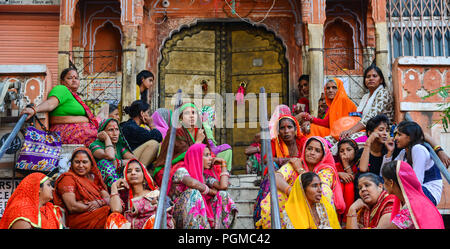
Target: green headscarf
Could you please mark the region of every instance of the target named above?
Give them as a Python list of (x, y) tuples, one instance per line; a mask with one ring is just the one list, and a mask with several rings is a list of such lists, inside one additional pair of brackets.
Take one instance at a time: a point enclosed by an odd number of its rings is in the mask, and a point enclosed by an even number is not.
[[(119, 122), (113, 118), (109, 118), (102, 121), (99, 126), (98, 133), (105, 130), (108, 124), (112, 121), (116, 122), (119, 127), (119, 136), (118, 140), (116, 144), (116, 150), (115, 155), (116, 159), (123, 159), (123, 153), (124, 155), (127, 151), (131, 151), (131, 150), (120, 129)], [(92, 143), (90, 144), (89, 148), (93, 154), (96, 150), (101, 149), (105, 150), (105, 146), (104, 142), (100, 141), (101, 140), (97, 139)]]

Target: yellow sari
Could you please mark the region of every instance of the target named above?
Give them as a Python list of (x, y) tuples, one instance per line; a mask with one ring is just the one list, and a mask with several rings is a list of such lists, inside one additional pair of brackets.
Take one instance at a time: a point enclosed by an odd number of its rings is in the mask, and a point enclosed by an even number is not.
[(311, 212), (311, 208), (306, 198), (305, 192), (302, 186), (301, 177), (298, 177), (295, 181), (288, 200), (285, 205), (285, 209), (286, 215), (292, 225), (296, 229), (317, 229), (319, 228), (340, 229), (341, 227), (338, 220), (337, 214), (333, 206), (329, 202), (323, 194), (319, 204), (318, 213), (321, 221), (315, 221)]

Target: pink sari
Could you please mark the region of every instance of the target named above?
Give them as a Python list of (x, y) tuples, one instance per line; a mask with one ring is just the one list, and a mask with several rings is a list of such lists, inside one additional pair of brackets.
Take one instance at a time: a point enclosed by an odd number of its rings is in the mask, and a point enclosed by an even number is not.
[[(343, 214), (346, 208), (346, 205), (344, 200), (342, 186), (341, 186), (339, 177), (335, 166), (335, 162), (332, 154), (329, 148), (325, 139), (317, 136), (313, 136), (308, 139), (303, 147), (302, 155), (301, 158), (304, 165), (307, 165), (305, 158), (306, 145), (310, 139), (315, 139), (319, 141), (322, 145), (324, 151), (324, 155), (321, 161), (317, 164), (313, 170), (314, 173), (318, 174), (321, 170), (328, 169), (332, 171), (333, 177), (333, 181), (331, 185), (331, 189), (333, 192), (333, 198), (335, 207), (338, 214)], [(308, 171), (308, 167), (304, 168)]]
[[(398, 161), (396, 171), (398, 181), (405, 201), (413, 223), (416, 229), (445, 229), (443, 219), (438, 210), (431, 201), (427, 198), (423, 192), (422, 187), (412, 167), (407, 163), (402, 161)], [(391, 218), (391, 222), (401, 210), (401, 201), (395, 196)]]

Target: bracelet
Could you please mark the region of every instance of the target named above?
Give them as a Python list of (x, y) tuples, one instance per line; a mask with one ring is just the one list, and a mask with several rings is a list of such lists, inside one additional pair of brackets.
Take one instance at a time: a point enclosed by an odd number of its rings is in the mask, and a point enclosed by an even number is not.
[(356, 212), (355, 214), (349, 215), (348, 214), (345, 216), (350, 217), (357, 217), (357, 216)]
[(219, 177), (223, 176), (224, 175), (228, 176), (229, 177), (230, 177), (230, 173), (228, 172), (224, 172), (220, 173)]
[(441, 151), (442, 151), (444, 150), (440, 147), (436, 150), (435, 151), (436, 154), (440, 152)]
[(205, 189), (201, 194), (203, 195), (207, 195), (209, 192), (209, 187), (205, 184), (204, 183)]
[(435, 151), (439, 149), (440, 148), (442, 147), (439, 145), (437, 145), (433, 147), (434, 152)]
[(351, 169), (351, 166), (347, 166), (349, 167), (344, 168), (344, 171), (348, 170), (346, 169)]
[(110, 144), (112, 145), (109, 145), (105, 146), (105, 149), (109, 147), (114, 148), (114, 145)]
[(36, 109), (32, 106), (31, 105), (29, 106), (34, 112), (33, 116), (36, 115), (37, 112)]
[(287, 197), (289, 195), (288, 191), (289, 193), (288, 189), (289, 190), (293, 187), (289, 186), (285, 189), (285, 191), (284, 192)]
[(114, 193), (110, 194), (110, 198), (112, 198), (114, 196), (119, 196), (119, 193), (115, 193), (113, 194)]

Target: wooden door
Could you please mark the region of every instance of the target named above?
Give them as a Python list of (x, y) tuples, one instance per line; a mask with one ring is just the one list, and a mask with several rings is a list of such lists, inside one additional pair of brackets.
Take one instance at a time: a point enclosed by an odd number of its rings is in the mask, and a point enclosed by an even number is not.
[[(201, 23), (193, 27), (183, 29), (166, 42), (162, 51), (162, 57), (159, 67), (159, 85), (160, 89), (159, 102), (161, 107), (173, 108), (176, 90), (182, 89), (184, 95), (183, 101), (191, 101), (198, 107), (205, 105), (215, 106), (216, 113), (216, 122), (215, 137), (217, 142), (230, 144), (233, 148), (233, 174), (245, 173), (245, 167), (246, 157), (244, 153), (245, 148), (252, 143), (255, 134), (259, 131), (259, 89), (263, 86), (268, 94), (268, 114), (278, 104), (287, 103), (287, 84), (288, 66), (285, 57), (285, 50), (280, 40), (272, 33), (264, 29), (241, 23)], [(247, 86), (244, 105), (238, 105), (234, 99), (241, 82), (246, 82)], [(207, 91), (202, 91), (202, 86), (205, 82), (208, 86)]]

